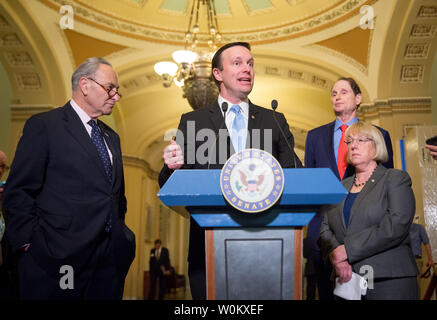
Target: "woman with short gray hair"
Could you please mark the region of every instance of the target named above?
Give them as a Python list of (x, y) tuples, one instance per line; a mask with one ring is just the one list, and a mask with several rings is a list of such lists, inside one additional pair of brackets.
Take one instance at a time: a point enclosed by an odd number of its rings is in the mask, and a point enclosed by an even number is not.
[(418, 272), (414, 256), (410, 245), (409, 232), (415, 211), (415, 200), (411, 184), (411, 179), (407, 172), (395, 169), (388, 169), (381, 165), (387, 158), (387, 150), (381, 133), (375, 126), (359, 121), (348, 128), (345, 134), (348, 162), (355, 167), (355, 174), (343, 180), (342, 184), (348, 192), (347, 196), (340, 204), (327, 206), (323, 210), (323, 220), (321, 228), (319, 242), (324, 258), (330, 259), (340, 284), (350, 281), (353, 273), (359, 273), (364, 269), (373, 271), (366, 276), (373, 275), (369, 282), (369, 286), (365, 300), (383, 300), (418, 299), (418, 289), (416, 277)]

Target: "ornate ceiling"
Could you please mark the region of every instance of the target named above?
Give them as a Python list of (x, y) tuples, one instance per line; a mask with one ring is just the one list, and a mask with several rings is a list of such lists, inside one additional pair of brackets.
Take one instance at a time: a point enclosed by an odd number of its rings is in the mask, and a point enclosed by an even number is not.
[[(251, 0), (215, 0), (218, 20), (224, 43), (235, 41), (247, 41), (253, 44), (263, 44), (295, 38), (318, 31), (336, 24), (358, 14), (362, 5), (370, 5), (377, 0)], [(160, 1), (142, 0), (98, 0), (90, 1), (38, 0), (55, 9), (65, 4), (71, 5), (75, 13), (75, 19), (102, 29), (133, 38), (170, 44), (183, 44), (188, 22), (188, 16), (191, 10), (192, 0), (164, 0)]]
[[(215, 0), (219, 26), (224, 42), (237, 41), (250, 41), (255, 58), (256, 80), (251, 99), (259, 104), (268, 106), (273, 97), (280, 102), (280, 109), (290, 121), (298, 147), (303, 148), (306, 130), (330, 121), (332, 116), (329, 100), (329, 91), (333, 82), (341, 75), (352, 76), (359, 82), (364, 94), (363, 110), (368, 105), (377, 105), (388, 99), (405, 103), (406, 99), (424, 99), (428, 102), (431, 71), (437, 45), (437, 6), (434, 0)], [(119, 75), (119, 81), (124, 97), (108, 122), (115, 127), (125, 141), (124, 150), (132, 154), (141, 149), (147, 154), (159, 154), (162, 135), (167, 129), (176, 127), (180, 114), (190, 110), (179, 88), (163, 89), (159, 76), (152, 70), (155, 62), (171, 58), (171, 51), (183, 48), (192, 0), (2, 0), (0, 4), (0, 62), (4, 67), (13, 92), (13, 115), (29, 116), (25, 108), (48, 108), (63, 104), (70, 96), (70, 78), (74, 68), (89, 56), (102, 56), (111, 61)], [(60, 8), (68, 4), (73, 9), (74, 27), (70, 29), (61, 29), (59, 22), (65, 14)], [(366, 13), (360, 10), (365, 6), (372, 9), (374, 27), (362, 27), (361, 22)]]

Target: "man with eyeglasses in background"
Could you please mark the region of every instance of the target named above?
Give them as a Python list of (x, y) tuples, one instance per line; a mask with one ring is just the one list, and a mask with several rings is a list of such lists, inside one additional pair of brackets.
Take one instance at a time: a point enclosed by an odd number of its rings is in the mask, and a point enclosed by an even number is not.
[(20, 254), (18, 265), (20, 299), (69, 300), (92, 299), (122, 299), (124, 280), (135, 254), (135, 237), (125, 224), (126, 203), (121, 149), (119, 136), (97, 117), (111, 114), (114, 104), (121, 98), (117, 76), (110, 63), (101, 58), (89, 58), (76, 69), (72, 76), (72, 99), (62, 107), (33, 116), (26, 122), (12, 165), (3, 199), (4, 210), (8, 218), (6, 235), (14, 251)]
[[(332, 107), (336, 117), (334, 121), (316, 128), (309, 131), (307, 135), (305, 147), (305, 168), (330, 168), (340, 181), (354, 174), (354, 166), (348, 165), (346, 160), (347, 148), (344, 137), (344, 133), (348, 127), (358, 121), (357, 112), (362, 100), (362, 95), (361, 90), (354, 78), (340, 77), (335, 83), (331, 91), (331, 99)], [(304, 240), (304, 250), (307, 254), (307, 265), (313, 272), (307, 275), (307, 280), (310, 286), (306, 291), (312, 293), (308, 300), (314, 300), (315, 286), (318, 286), (320, 300), (333, 300), (333, 288), (330, 280), (331, 268), (329, 264), (327, 265), (322, 261), (319, 248), (316, 242), (318, 238), (321, 224), (321, 217), (317, 214), (308, 226), (307, 236)], [(391, 141), (389, 133), (385, 130), (376, 126), (381, 132), (385, 141), (389, 157), (388, 161), (382, 164), (388, 168), (393, 168), (393, 153)]]

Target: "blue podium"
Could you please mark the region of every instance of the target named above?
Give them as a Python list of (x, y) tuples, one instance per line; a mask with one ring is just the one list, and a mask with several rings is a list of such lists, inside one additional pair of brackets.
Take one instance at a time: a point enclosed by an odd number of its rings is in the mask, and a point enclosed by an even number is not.
[(302, 228), (309, 223), (316, 213), (318, 207), (327, 204), (336, 204), (343, 200), (347, 192), (329, 168), (323, 168), (303, 169), (284, 169), (284, 187), (281, 199), (271, 208), (261, 213), (247, 213), (239, 211), (227, 203), (222, 194), (220, 186), (220, 170), (176, 170), (159, 192), (158, 196), (164, 204), (187, 218), (191, 215), (198, 224), (205, 229), (207, 295), (207, 299), (230, 300), (283, 300), (302, 299)]

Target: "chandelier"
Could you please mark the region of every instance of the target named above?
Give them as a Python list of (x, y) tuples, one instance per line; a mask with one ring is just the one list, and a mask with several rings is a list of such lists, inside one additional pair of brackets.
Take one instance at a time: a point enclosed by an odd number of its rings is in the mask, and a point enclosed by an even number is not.
[[(183, 89), (183, 98), (186, 98), (193, 109), (198, 109), (209, 105), (218, 99), (218, 89), (213, 79), (211, 67), (211, 60), (221, 39), (218, 27), (217, 18), (214, 0), (193, 0), (189, 21), (188, 28), (185, 34), (185, 49), (172, 52), (172, 57), (176, 63), (168, 61), (157, 62), (154, 67), (155, 72), (159, 74), (163, 81), (163, 86), (167, 88), (171, 86), (173, 82)], [(200, 19), (201, 14), (206, 15), (206, 24), (207, 32), (200, 32), (202, 19)], [(206, 51), (200, 48), (200, 47), (207, 47)]]

